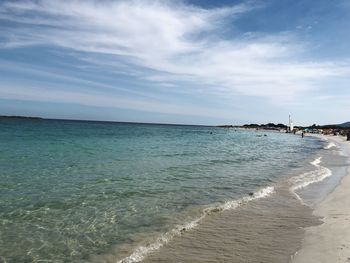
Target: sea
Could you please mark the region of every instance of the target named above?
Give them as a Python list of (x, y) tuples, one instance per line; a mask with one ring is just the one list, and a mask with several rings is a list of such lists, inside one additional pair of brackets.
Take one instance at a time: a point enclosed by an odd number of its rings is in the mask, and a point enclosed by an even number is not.
[[(1, 119), (0, 124), (0, 262), (118, 262), (122, 263), (143, 262), (275, 262), (280, 262), (291, 257), (298, 246), (302, 227), (317, 224), (318, 218), (312, 215), (312, 207), (321, 200), (338, 184), (345, 172), (346, 156), (337, 144), (316, 137), (295, 135), (272, 131), (201, 126), (57, 120), (31, 119)], [(283, 246), (292, 242), (297, 244), (288, 249)]]

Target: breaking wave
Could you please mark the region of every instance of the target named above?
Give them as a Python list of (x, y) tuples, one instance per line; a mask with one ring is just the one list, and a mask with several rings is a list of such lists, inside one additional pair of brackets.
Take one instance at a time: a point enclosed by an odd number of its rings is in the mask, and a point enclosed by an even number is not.
[(311, 184), (323, 181), (326, 178), (332, 175), (332, 172), (327, 168), (320, 165), (322, 157), (319, 157), (310, 163), (317, 169), (312, 171), (304, 173), (300, 175), (290, 178), (289, 182), (292, 184), (291, 190), (294, 192), (301, 189), (306, 187)]
[(336, 144), (332, 142), (331, 142), (326, 146), (323, 148), (327, 150), (333, 147), (336, 147)]
[(195, 227), (208, 215), (213, 213), (222, 211), (235, 209), (253, 200), (264, 198), (274, 193), (275, 191), (274, 187), (270, 186), (251, 194), (250, 196), (246, 196), (237, 200), (228, 201), (220, 205), (206, 208), (203, 212), (201, 216), (185, 224), (176, 226), (175, 228), (161, 235), (153, 242), (147, 245), (139, 246), (127, 257), (116, 262), (118, 263), (133, 263), (142, 261), (147, 255), (159, 249), (170, 241), (176, 236), (179, 236), (183, 233)]

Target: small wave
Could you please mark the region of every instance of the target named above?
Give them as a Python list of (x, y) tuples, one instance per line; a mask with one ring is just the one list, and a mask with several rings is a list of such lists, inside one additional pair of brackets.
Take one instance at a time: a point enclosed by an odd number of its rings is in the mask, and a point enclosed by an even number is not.
[(331, 142), (326, 146), (323, 148), (327, 150), (333, 147), (336, 147), (336, 144), (332, 142)]
[(240, 206), (247, 203), (252, 200), (264, 198), (274, 193), (274, 187), (270, 186), (262, 189), (254, 193), (249, 196), (241, 198), (242, 199), (228, 201), (223, 204), (217, 206), (211, 207), (204, 209), (202, 215), (194, 220), (189, 222), (182, 225), (177, 226), (173, 229), (161, 235), (157, 240), (150, 244), (142, 246), (137, 247), (129, 256), (121, 260), (117, 261), (117, 263), (133, 263), (142, 261), (147, 255), (159, 249), (166, 244), (176, 236), (179, 236), (183, 233), (197, 226), (205, 217), (207, 215), (212, 213), (235, 209)]
[(235, 209), (243, 204), (253, 200), (262, 198), (266, 197), (270, 195), (274, 192), (274, 187), (270, 186), (272, 187), (267, 187), (260, 190), (254, 193), (253, 195), (241, 198), (242, 199), (228, 201), (221, 205), (214, 207), (205, 209), (204, 212), (208, 213), (212, 212), (211, 209), (214, 212), (218, 211), (222, 211), (231, 209)]
[(323, 181), (326, 178), (332, 175), (332, 172), (327, 168), (320, 165), (321, 161), (321, 157), (319, 157), (310, 163), (317, 168), (316, 169), (316, 170), (304, 173), (298, 176), (293, 177), (289, 180), (292, 185), (291, 190), (294, 192), (301, 189), (306, 187), (311, 184)]
[(315, 161), (310, 162), (310, 164), (315, 165), (313, 166), (318, 167), (321, 162), (321, 157), (319, 157), (314, 160)]

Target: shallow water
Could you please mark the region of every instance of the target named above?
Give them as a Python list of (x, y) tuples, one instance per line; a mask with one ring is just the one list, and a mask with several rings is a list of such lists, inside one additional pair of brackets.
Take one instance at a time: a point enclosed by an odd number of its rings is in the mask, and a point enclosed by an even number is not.
[[(318, 165), (325, 168), (328, 170), (328, 176), (324, 177), (323, 180), (317, 180), (308, 186), (297, 191), (301, 197), (304, 203), (311, 207), (315, 206), (325, 198), (330, 192), (334, 190), (336, 186), (340, 183), (341, 179), (346, 175), (347, 169), (350, 163), (349, 157), (350, 155), (346, 147), (344, 147), (338, 143), (334, 142), (324, 139), (325, 145), (319, 153), (318, 159), (322, 162)], [(321, 175), (318, 179), (322, 179)], [(317, 173), (318, 169), (315, 170)]]
[[(185, 224), (202, 217), (204, 209), (219, 209), (235, 202), (262, 188), (273, 185), (293, 175), (313, 169), (309, 164), (322, 150), (325, 143), (313, 138), (304, 138), (280, 133), (195, 126), (159, 125), (37, 120), (0, 120), (0, 249), (2, 259), (8, 262), (29, 262), (43, 260), (55, 262), (82, 262), (98, 260), (108, 255), (119, 260), (131, 254), (139, 244), (150, 242), (161, 235), (173, 231), (176, 227), (185, 225), (186, 231), (193, 227)], [(200, 225), (208, 223), (212, 218), (205, 216)], [(230, 209), (221, 214), (231, 213)]]

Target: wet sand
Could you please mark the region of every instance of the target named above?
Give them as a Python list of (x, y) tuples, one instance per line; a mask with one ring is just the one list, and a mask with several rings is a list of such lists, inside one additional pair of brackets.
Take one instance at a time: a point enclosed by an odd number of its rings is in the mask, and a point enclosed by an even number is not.
[[(347, 175), (342, 180), (339, 186), (336, 187), (333, 192), (328, 195), (314, 210), (314, 215), (322, 217), (323, 224), (316, 226), (307, 228), (301, 250), (298, 251), (292, 262), (295, 263), (322, 263), (345, 262), (350, 262), (350, 170), (348, 166)], [(350, 142), (346, 142), (344, 137), (338, 137), (328, 136), (327, 139), (335, 141), (342, 144), (350, 153)]]
[[(301, 203), (297, 196), (290, 191), (290, 184), (276, 185), (272, 194), (266, 197), (253, 200), (233, 209), (213, 211), (202, 220), (198, 226), (188, 230), (184, 230), (180, 235), (176, 236), (156, 250), (149, 253), (143, 258), (125, 258), (130, 248), (126, 247), (124, 252), (120, 247), (111, 253), (95, 257), (91, 262), (100, 263), (122, 262), (124, 263), (135, 262), (151, 263), (160, 262), (206, 263), (213, 262), (259, 263), (264, 262), (274, 263), (289, 262), (296, 251), (300, 249), (305, 227), (316, 225), (321, 223), (318, 217), (314, 216), (311, 208)], [(148, 246), (144, 242), (143, 246)]]
[[(152, 263), (159, 262), (170, 263), (174, 262), (193, 263), (200, 262), (207, 263), (211, 262), (260, 263), (274, 263), (291, 262), (295, 263), (332, 262), (350, 262), (350, 199), (348, 194), (350, 187), (350, 175), (343, 177), (340, 185), (319, 204), (313, 209), (303, 203), (291, 189), (293, 185), (290, 180), (284, 180), (275, 185), (273, 194), (263, 198), (250, 201), (235, 209), (214, 212), (203, 218), (198, 226), (182, 232), (160, 247), (138, 259), (124, 258), (130, 252), (130, 247), (126, 248), (124, 252), (120, 248), (111, 254), (96, 258), (94, 262), (104, 263), (108, 262), (141, 262)], [(345, 138), (337, 137), (329, 137), (329, 141), (334, 140), (342, 145), (350, 154), (350, 143), (344, 142)], [(337, 160), (330, 159), (332, 164)]]
[(301, 204), (299, 200), (291, 193), (287, 187), (282, 188), (277, 188), (276, 193), (269, 197), (262, 199), (252, 201), (245, 205), (235, 210), (229, 210), (211, 215), (205, 218), (198, 227), (176, 238), (155, 253), (149, 255), (143, 262), (186, 262), (190, 263), (199, 262), (249, 262), (253, 263), (264, 262), (276, 263), (289, 262), (292, 256), (300, 247), (302, 238), (304, 234), (303, 228), (309, 226), (319, 224), (320, 222), (317, 217), (313, 216), (310, 208)]

